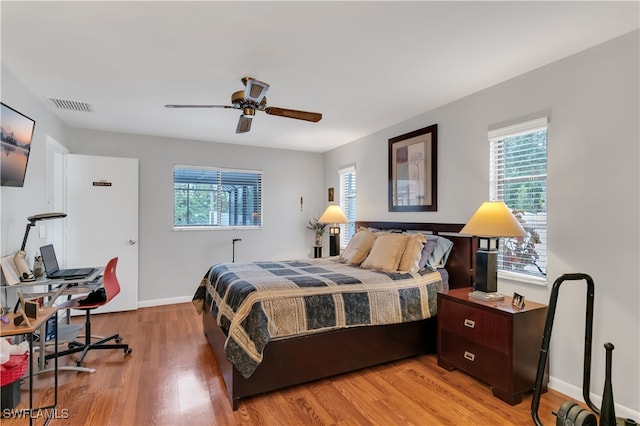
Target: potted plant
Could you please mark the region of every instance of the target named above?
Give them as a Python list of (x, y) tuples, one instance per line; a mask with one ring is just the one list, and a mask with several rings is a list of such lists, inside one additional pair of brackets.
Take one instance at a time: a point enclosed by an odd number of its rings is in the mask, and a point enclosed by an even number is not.
[(318, 247), (322, 246), (323, 236), (326, 224), (322, 224), (318, 222), (318, 218), (313, 218), (313, 220), (310, 220), (306, 228), (314, 231), (315, 241), (314, 246)]

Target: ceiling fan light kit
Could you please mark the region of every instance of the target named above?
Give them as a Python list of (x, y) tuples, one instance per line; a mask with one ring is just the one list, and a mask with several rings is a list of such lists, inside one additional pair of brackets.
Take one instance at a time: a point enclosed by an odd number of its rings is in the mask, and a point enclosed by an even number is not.
[(168, 104), (164, 106), (167, 108), (230, 108), (242, 110), (235, 133), (245, 133), (249, 131), (251, 127), (251, 123), (256, 110), (265, 112), (267, 114), (313, 122), (319, 122), (322, 118), (322, 113), (311, 112), (275, 107), (267, 107), (266, 93), (270, 86), (266, 83), (257, 80), (250, 77), (245, 77), (240, 80), (245, 86), (245, 90), (236, 91), (232, 94), (231, 99), (232, 105), (188, 105)]

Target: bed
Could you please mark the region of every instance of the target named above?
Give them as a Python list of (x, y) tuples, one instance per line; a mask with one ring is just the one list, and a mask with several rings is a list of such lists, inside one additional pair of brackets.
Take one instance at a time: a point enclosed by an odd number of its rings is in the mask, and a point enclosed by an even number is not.
[[(250, 396), (425, 353), (436, 353), (436, 293), (447, 288), (471, 287), (473, 276), (476, 244), (472, 237), (457, 234), (464, 224), (446, 224), (360, 221), (356, 223), (356, 229), (376, 231), (376, 235), (401, 234), (428, 234), (444, 237), (451, 246), (446, 254), (444, 270), (428, 266), (418, 271), (372, 271), (371, 267), (361, 268), (365, 263), (351, 264), (340, 258), (331, 258), (270, 262), (215, 264), (207, 272), (194, 297), (194, 303), (203, 314), (204, 332), (211, 346), (225, 383), (232, 409), (237, 410), (239, 400)], [(274, 276), (279, 277), (277, 283), (281, 288), (266, 295), (256, 290), (271, 285)], [(407, 237), (404, 241), (412, 241), (421, 237)], [(288, 307), (289, 311), (277, 311), (281, 306)], [(319, 302), (331, 302), (329, 308)], [(236, 292), (226, 291), (233, 286)]]

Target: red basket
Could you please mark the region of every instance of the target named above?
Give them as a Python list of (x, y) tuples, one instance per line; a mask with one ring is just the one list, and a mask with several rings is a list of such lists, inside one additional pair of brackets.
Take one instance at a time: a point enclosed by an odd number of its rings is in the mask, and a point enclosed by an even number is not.
[(11, 355), (9, 360), (5, 363), (0, 365), (0, 386), (4, 386), (12, 383), (21, 378), (27, 370), (29, 357), (28, 353), (20, 355)]

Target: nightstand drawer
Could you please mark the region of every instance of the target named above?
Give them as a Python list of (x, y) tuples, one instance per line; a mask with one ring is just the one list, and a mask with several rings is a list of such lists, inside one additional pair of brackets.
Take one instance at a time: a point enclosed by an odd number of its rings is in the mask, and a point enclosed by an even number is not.
[(496, 313), (488, 312), (458, 303), (453, 302), (446, 300), (442, 300), (438, 316), (439, 324), (442, 329), (474, 342), (478, 342), (499, 352), (508, 353), (511, 346), (510, 339), (511, 335), (510, 318)]
[(441, 343), (439, 356), (458, 368), (479, 379), (496, 387), (506, 388), (508, 384), (510, 368), (509, 357), (505, 354), (473, 341), (462, 338), (443, 330), (441, 333)]

